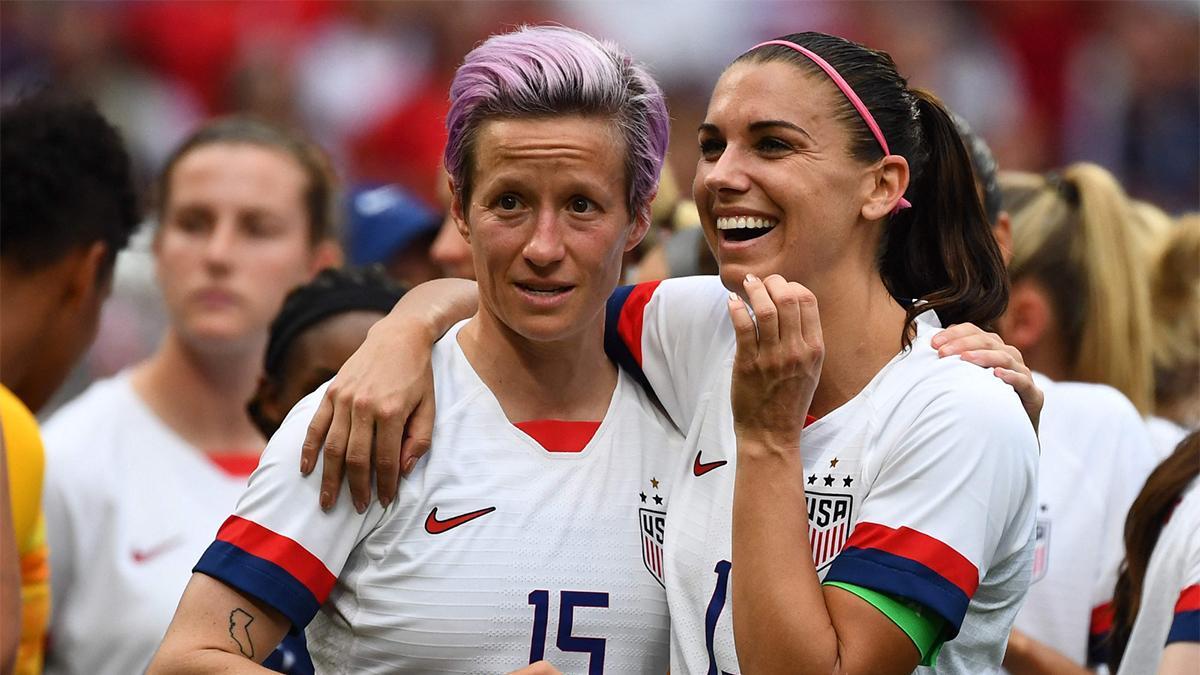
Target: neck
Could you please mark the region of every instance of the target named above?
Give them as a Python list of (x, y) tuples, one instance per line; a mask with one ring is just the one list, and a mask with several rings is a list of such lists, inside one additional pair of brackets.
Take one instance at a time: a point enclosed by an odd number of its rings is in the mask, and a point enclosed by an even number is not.
[(190, 345), (173, 329), (169, 329), (157, 352), (136, 368), (133, 375), (133, 386), (146, 405), (170, 428), (195, 447), (214, 453), (241, 453), (248, 450), (261, 451), (264, 441), (247, 416), (245, 405), (253, 394), (261, 367), (262, 341), (255, 341), (255, 346), (218, 353), (209, 353)]
[(35, 412), (54, 391), (42, 391), (48, 388), (37, 377), (42, 370), (38, 362), (43, 337), (49, 334), (51, 320), (59, 310), (54, 303), (60, 296), (52, 280), (36, 273), (19, 276), (4, 268), (0, 272), (0, 308), (5, 312), (0, 325), (0, 382)]
[(520, 336), (482, 308), (459, 333), (458, 340), (469, 362), (495, 396), (510, 421), (520, 422), (538, 419), (599, 420), (605, 415), (617, 380), (617, 369), (607, 358), (603, 349), (603, 315), (599, 314), (591, 326), (559, 341), (536, 342)]
[(890, 294), (877, 274), (850, 275), (848, 280), (839, 280), (822, 288), (810, 288), (818, 297), (823, 338), (826, 350), (820, 380), (808, 413), (819, 418), (836, 409), (858, 394), (885, 365), (900, 351), (905, 322), (905, 311)]

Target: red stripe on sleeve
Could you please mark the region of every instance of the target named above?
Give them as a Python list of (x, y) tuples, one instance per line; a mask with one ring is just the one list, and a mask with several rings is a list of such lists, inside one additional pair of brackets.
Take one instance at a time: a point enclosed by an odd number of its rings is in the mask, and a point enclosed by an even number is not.
[(905, 527), (894, 529), (880, 524), (863, 522), (858, 524), (846, 544), (846, 548), (867, 548), (876, 549), (918, 562), (957, 586), (968, 598), (973, 597), (978, 585), (978, 570), (968, 559), (946, 544), (921, 532)]
[(661, 281), (653, 281), (636, 285), (632, 290), (621, 308), (617, 330), (639, 367), (642, 367), (642, 341), (644, 310)]
[(1174, 608), (1174, 613), (1177, 613), (1200, 610), (1200, 584), (1195, 584), (1186, 588), (1182, 591)]
[(294, 540), (238, 516), (230, 516), (218, 531), (216, 539), (229, 543), (252, 555), (278, 565), (310, 591), (320, 604), (327, 598), (337, 578), (328, 571), (322, 562)]
[(1111, 630), (1114, 619), (1114, 610), (1111, 602), (1108, 602), (1094, 608), (1091, 613), (1090, 627), (1089, 632), (1093, 636), (1106, 634)]

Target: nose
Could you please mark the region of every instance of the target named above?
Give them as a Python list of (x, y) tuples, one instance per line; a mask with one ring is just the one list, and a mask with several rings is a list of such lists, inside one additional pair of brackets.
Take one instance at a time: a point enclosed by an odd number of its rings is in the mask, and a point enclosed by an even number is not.
[(703, 174), (703, 186), (709, 192), (715, 195), (721, 192), (744, 192), (749, 189), (749, 180), (743, 165), (743, 157), (731, 143), (722, 153), (715, 163), (711, 164), (706, 173)]
[(565, 252), (562, 234), (562, 225), (559, 221), (557, 214), (547, 208), (539, 212), (530, 236), (522, 252), (524, 257), (533, 267), (545, 267), (563, 259)]
[(236, 223), (229, 219), (222, 219), (211, 230), (205, 244), (205, 260), (208, 265), (213, 268), (223, 269), (229, 266), (233, 254), (237, 245), (237, 228)]

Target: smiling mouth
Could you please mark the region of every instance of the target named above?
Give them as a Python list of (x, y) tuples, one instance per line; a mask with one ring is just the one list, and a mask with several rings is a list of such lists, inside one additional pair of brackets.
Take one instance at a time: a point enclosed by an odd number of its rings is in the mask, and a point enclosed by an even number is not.
[(731, 241), (747, 241), (760, 237), (774, 229), (779, 224), (776, 220), (751, 216), (740, 216), (736, 217), (721, 217), (716, 219), (716, 227), (724, 239)]

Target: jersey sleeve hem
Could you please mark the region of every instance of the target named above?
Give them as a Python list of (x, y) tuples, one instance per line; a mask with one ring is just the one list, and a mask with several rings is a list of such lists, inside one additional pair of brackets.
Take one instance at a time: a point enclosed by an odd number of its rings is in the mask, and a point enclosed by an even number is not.
[(325, 568), (323, 563), (294, 540), (238, 516), (230, 516), (218, 531), (216, 539), (209, 547), (193, 570), (215, 578), (270, 605), (288, 617), (295, 629), (303, 629), (314, 616), (331, 591), (337, 578)]
[(1174, 642), (1200, 642), (1200, 583), (1188, 587), (1181, 594), (1174, 608), (1174, 617), (1167, 637), (1166, 644), (1170, 644)]
[(854, 594), (873, 606), (886, 616), (907, 635), (917, 649), (920, 656), (919, 665), (933, 667), (943, 643), (944, 627), (945, 622), (939, 617), (922, 614), (920, 607), (883, 593), (859, 586), (842, 582), (825, 582), (825, 585), (840, 588)]
[(872, 523), (859, 523), (845, 548), (835, 559), (825, 578), (825, 582), (840, 582), (852, 584), (915, 602), (929, 609), (945, 620), (946, 641), (957, 635), (978, 582), (977, 571), (970, 562), (944, 543), (909, 528), (890, 528)]

